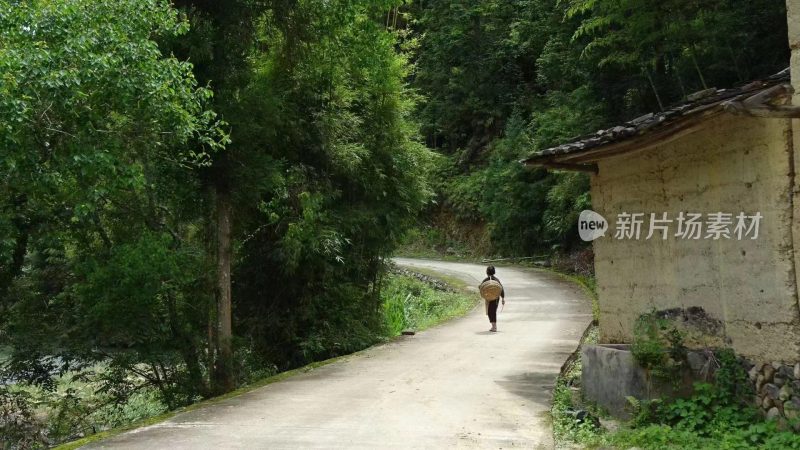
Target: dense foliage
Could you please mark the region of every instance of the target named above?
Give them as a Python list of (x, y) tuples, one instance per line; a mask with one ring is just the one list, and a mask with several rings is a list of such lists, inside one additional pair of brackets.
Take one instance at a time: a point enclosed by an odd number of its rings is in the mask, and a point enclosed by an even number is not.
[[(14, 381), (16, 388), (2, 393), (2, 401), (14, 405), (26, 398), (26, 385), (36, 387), (38, 401), (64, 405), (63, 422), (48, 434), (62, 439), (86, 432), (87, 423), (119, 424), (114, 417), (134, 418), (162, 408), (108, 409), (154, 398), (169, 409), (184, 405), (269, 373), (363, 348), (386, 335), (380, 288), (385, 271), (384, 260), (429, 196), (425, 177), (430, 159), (411, 118), (416, 98), (405, 85), (409, 66), (394, 34), (381, 21), (391, 2), (310, 0), (298, 2), (181, 2), (174, 6), (165, 1), (4, 0), (0, 2), (0, 227), (0, 365), (4, 379)], [(64, 388), (66, 382), (96, 390), (90, 399)]]
[[(0, 65), (2, 69), (2, 160), (0, 225), (5, 229), (0, 261), (3, 331), (15, 354), (7, 368), (15, 378), (50, 387), (53, 375), (112, 358), (119, 369), (149, 364), (148, 378), (163, 380), (165, 399), (174, 398), (167, 386), (184, 386), (174, 368), (179, 361), (193, 377), (200, 361), (192, 349), (204, 327), (202, 307), (206, 297), (202, 284), (204, 263), (202, 244), (192, 237), (201, 218), (193, 192), (197, 184), (194, 174), (227, 139), (207, 105), (211, 92), (196, 85), (190, 64), (163, 55), (154, 39), (182, 33), (186, 28), (170, 6), (157, 1), (71, 1), (0, 4)], [(122, 398), (130, 393), (127, 387), (118, 392)], [(191, 384), (184, 396), (194, 395)]]
[(725, 87), (775, 73), (789, 65), (784, 1), (698, 0), (609, 1), (601, 0), (428, 0), (412, 3), (403, 9), (412, 35), (419, 39), (413, 83), (426, 99), (419, 112), (426, 144), (445, 155), (434, 178), (438, 202), (425, 226), (434, 225), (439, 231), (426, 237), (443, 250), (465, 240), (475, 253), (526, 256), (575, 247), (577, 212), (589, 205), (587, 176), (522, 169), (517, 161), (535, 151), (666, 106), (710, 86)]
[[(414, 139), (416, 131), (410, 117), (415, 99), (403, 86), (408, 67), (402, 54), (394, 52), (395, 37), (369, 17), (378, 10), (343, 2), (303, 1), (289, 18), (266, 17), (267, 28), (258, 35), (258, 46), (267, 49), (254, 63), (254, 75), (243, 92), (239, 113), (229, 121), (234, 125), (232, 159), (242, 156), (243, 173), (235, 178), (253, 181), (241, 184), (236, 209), (241, 229), (241, 259), (236, 263), (234, 285), (235, 311), (258, 353), (282, 368), (359, 349), (370, 343), (380, 319), (380, 287), (384, 270), (383, 259), (392, 252), (399, 236), (429, 197), (424, 179), (429, 152)], [(304, 30), (302, 36), (293, 35), (297, 29)], [(237, 140), (237, 128), (244, 136)]]

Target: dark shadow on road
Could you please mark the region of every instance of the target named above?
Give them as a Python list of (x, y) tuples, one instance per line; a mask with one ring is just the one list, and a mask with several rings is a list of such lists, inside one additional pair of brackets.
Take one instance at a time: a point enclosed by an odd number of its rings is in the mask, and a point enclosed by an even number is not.
[(524, 372), (519, 374), (506, 377), (504, 379), (496, 381), (496, 384), (510, 392), (533, 402), (549, 407), (557, 374), (555, 374), (552, 372)]

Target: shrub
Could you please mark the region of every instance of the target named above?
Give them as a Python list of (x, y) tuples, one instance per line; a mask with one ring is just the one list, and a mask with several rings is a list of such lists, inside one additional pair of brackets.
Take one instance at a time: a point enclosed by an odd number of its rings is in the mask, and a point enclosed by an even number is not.
[(763, 422), (754, 407), (746, 404), (751, 392), (747, 382), (747, 375), (732, 350), (724, 349), (715, 354), (720, 368), (715, 372), (714, 383), (695, 383), (693, 397), (668, 402), (662, 401), (649, 402), (648, 414), (640, 413), (629, 429), (599, 439), (606, 443), (624, 447), (635, 446), (657, 449), (674, 448), (714, 449), (744, 449), (751, 448), (774, 449), (800, 449), (800, 435), (780, 429), (776, 422)]
[[(724, 348), (714, 355), (719, 366), (714, 375), (713, 383), (696, 383), (692, 397), (669, 401), (665, 399), (646, 400), (628, 399), (634, 410), (633, 418), (614, 434), (580, 424), (565, 412), (574, 408), (570, 382), (578, 379), (579, 373), (574, 369), (558, 380), (554, 394), (553, 418), (555, 438), (579, 443), (587, 447), (612, 447), (616, 448), (717, 450), (722, 449), (800, 449), (800, 435), (785, 429), (775, 421), (765, 422), (754, 408), (746, 402), (753, 395), (746, 373), (733, 351)], [(637, 325), (639, 336), (639, 357), (654, 367), (675, 355), (669, 348), (681, 348), (666, 322), (651, 314), (643, 318)]]
[(39, 448), (45, 446), (44, 433), (44, 427), (34, 415), (32, 401), (30, 395), (25, 392), (11, 392), (8, 388), (0, 387), (0, 436), (2, 436), (2, 449), (18, 449)]
[(686, 350), (683, 344), (683, 337), (681, 332), (667, 320), (659, 317), (655, 311), (641, 315), (637, 320), (634, 326), (634, 336), (630, 351), (639, 364), (657, 378), (668, 380), (678, 380), (685, 361)]

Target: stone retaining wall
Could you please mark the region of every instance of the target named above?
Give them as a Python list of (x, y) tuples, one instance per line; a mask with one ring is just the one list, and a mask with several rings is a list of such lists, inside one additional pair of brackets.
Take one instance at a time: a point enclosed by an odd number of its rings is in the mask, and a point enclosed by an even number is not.
[[(754, 364), (746, 359), (740, 357), (739, 361), (747, 372), (755, 393), (752, 402), (768, 420), (777, 420), (784, 428), (790, 423), (795, 423), (795, 431), (800, 432), (800, 362), (789, 364), (781, 362), (761, 363)], [(704, 351), (688, 351), (687, 358), (690, 368), (696, 380), (704, 381), (713, 379), (714, 370), (709, 360), (714, 351), (708, 350)]]
[[(628, 345), (586, 345), (580, 350), (583, 366), (581, 386), (585, 397), (603, 407), (615, 417), (629, 419), (631, 413), (626, 397), (631, 396), (641, 400), (659, 398), (671, 398), (691, 395), (692, 382), (713, 380), (717, 366), (713, 350), (689, 350), (686, 355), (688, 366), (680, 383), (660, 383), (648, 375), (635, 360)], [(782, 429), (792, 424), (795, 431), (800, 432), (800, 362), (789, 364), (778, 362), (755, 364), (739, 357), (740, 363), (747, 372), (755, 393), (752, 401), (766, 419), (778, 421)]]
[[(761, 363), (753, 365), (748, 372), (749, 377), (754, 386), (756, 394), (754, 401), (763, 414), (770, 420), (777, 420), (785, 424), (787, 420), (792, 421), (800, 418), (800, 362), (793, 365), (776, 362), (772, 363)], [(800, 425), (796, 425), (795, 430), (800, 432)]]
[(437, 278), (402, 267), (395, 266), (390, 269), (392, 273), (399, 275), (411, 277), (416, 279), (428, 285), (436, 290), (448, 292), (458, 292), (447, 283)]

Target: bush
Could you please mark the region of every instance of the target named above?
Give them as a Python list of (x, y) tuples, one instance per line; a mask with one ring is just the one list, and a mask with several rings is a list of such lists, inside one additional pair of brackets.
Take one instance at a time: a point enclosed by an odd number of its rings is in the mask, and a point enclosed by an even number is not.
[(650, 371), (655, 377), (666, 380), (678, 380), (685, 363), (686, 350), (683, 344), (683, 334), (666, 319), (660, 318), (654, 310), (653, 312), (641, 315), (637, 320), (634, 326), (634, 336), (631, 348), (632, 355), (642, 367)]
[[(587, 447), (611, 447), (616, 448), (716, 450), (721, 449), (800, 449), (800, 435), (792, 432), (775, 421), (765, 422), (754, 407), (747, 404), (753, 393), (745, 371), (733, 351), (724, 348), (714, 354), (719, 366), (714, 375), (713, 383), (696, 383), (692, 397), (672, 400), (660, 399), (645, 401), (629, 398), (634, 410), (633, 419), (625, 424), (619, 431), (612, 433), (579, 422), (568, 413), (576, 402), (570, 386), (580, 379), (580, 366), (574, 367), (558, 380), (554, 394), (553, 416), (555, 436), (560, 443), (575, 442)], [(640, 342), (640, 357), (654, 364), (662, 363), (664, 355), (669, 355), (669, 341), (659, 341), (664, 335), (663, 322), (651, 314), (639, 322), (638, 331), (648, 338)], [(590, 405), (581, 406), (592, 409)]]
[(751, 398), (747, 375), (732, 351), (725, 349), (716, 354), (720, 368), (715, 372), (714, 383), (695, 383), (693, 397), (668, 402), (658, 401), (649, 403), (649, 414), (639, 414), (636, 421), (630, 424), (632, 428), (598, 439), (605, 443), (623, 447), (638, 446), (642, 448), (665, 449), (673, 448), (714, 449), (746, 449), (750, 448), (773, 449), (800, 449), (800, 435), (781, 429), (777, 423), (762, 421), (756, 409), (748, 404), (747, 399)]
[(2, 436), (1, 449), (18, 449), (43, 448), (45, 444), (44, 427), (34, 415), (31, 396), (24, 392), (12, 392), (4, 387), (0, 387), (0, 436)]

